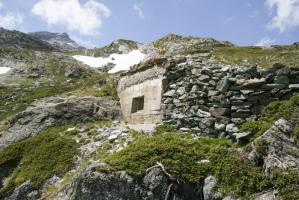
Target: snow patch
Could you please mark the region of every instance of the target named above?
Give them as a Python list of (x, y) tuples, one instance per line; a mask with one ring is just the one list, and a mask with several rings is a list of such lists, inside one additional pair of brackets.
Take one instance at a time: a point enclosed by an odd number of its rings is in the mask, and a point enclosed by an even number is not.
[(4, 74), (11, 70), (11, 68), (7, 67), (0, 67), (0, 74)]
[(103, 67), (109, 63), (112, 63), (116, 65), (107, 73), (115, 73), (119, 71), (125, 70), (129, 70), (131, 66), (132, 66), (139, 63), (145, 58), (145, 54), (142, 53), (138, 50), (134, 50), (127, 54), (112, 54), (107, 58), (100, 57), (96, 57), (77, 55), (73, 56), (73, 58), (77, 60), (82, 62), (87, 65), (94, 68), (99, 68)]

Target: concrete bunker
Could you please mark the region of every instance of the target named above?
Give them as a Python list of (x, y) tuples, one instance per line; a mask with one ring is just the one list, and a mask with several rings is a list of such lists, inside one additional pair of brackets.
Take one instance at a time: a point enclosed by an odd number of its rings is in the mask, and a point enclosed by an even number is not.
[(156, 66), (149, 69), (141, 71), (134, 72), (129, 74), (125, 74), (120, 80), (118, 86), (118, 94), (120, 98), (120, 102), (123, 116), (128, 123), (131, 128), (144, 130), (145, 131), (150, 131), (158, 124), (162, 123), (163, 112), (161, 108), (162, 97), (163, 89), (163, 76), (165, 72), (165, 69), (161, 67)]

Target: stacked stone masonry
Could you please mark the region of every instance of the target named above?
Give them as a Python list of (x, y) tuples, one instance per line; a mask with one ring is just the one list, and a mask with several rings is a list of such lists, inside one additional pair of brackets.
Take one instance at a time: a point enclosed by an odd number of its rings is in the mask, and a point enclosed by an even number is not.
[(259, 69), (256, 67), (245, 67), (241, 68), (212, 64), (203, 64), (191, 62), (185, 62), (167, 67), (163, 81), (162, 109), (164, 114), (163, 119), (163, 123), (175, 125), (182, 131), (187, 131), (192, 130), (199, 133), (220, 136), (233, 135), (239, 132), (238, 127), (246, 121), (256, 119), (263, 111), (266, 105), (273, 101), (289, 99), (295, 91), (299, 91), (299, 68), (289, 68), (276, 63), (272, 68), (264, 70)]

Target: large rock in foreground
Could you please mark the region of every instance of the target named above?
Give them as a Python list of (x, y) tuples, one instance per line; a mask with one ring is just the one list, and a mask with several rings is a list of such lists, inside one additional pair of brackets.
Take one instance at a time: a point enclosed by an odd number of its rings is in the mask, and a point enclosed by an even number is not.
[(79, 200), (83, 199), (88, 200), (113, 200), (117, 199), (138, 200), (158, 200), (163, 199), (167, 200), (171, 199), (188, 200), (194, 200), (203, 199), (202, 186), (201, 184), (190, 184), (174, 179), (164, 170), (163, 166), (159, 165), (154, 166), (148, 169), (145, 176), (141, 179), (141, 177), (137, 178), (129, 175), (125, 172), (119, 172), (97, 171), (98, 167), (103, 167), (103, 163), (99, 163), (90, 166), (78, 176), (74, 182), (65, 190), (58, 195), (57, 199), (62, 200)]
[(275, 122), (273, 126), (262, 135), (256, 139), (253, 143), (253, 150), (250, 152), (249, 157), (251, 160), (258, 161), (262, 160), (263, 166), (265, 173), (271, 175), (273, 171), (279, 169), (284, 170), (288, 169), (299, 170), (299, 158), (298, 160), (299, 151), (298, 146), (294, 142), (294, 141), (291, 137), (293, 130), (292, 126), (289, 122), (284, 119), (280, 119)]
[(120, 117), (120, 110), (118, 102), (109, 97), (72, 97), (52, 97), (37, 101), (30, 105), (25, 111), (18, 114), (10, 121), (10, 127), (6, 130), (0, 133), (0, 149), (1, 149), (13, 143), (29, 137), (32, 137), (45, 130), (51, 127), (67, 124), (73, 124), (97, 120), (108, 120)]

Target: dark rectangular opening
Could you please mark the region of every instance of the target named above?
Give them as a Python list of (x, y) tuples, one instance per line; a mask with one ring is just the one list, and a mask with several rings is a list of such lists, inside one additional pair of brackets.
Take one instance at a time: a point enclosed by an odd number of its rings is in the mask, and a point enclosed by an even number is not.
[(139, 111), (144, 109), (144, 96), (139, 96), (141, 97), (136, 97), (132, 99), (132, 102), (131, 113), (135, 113)]

